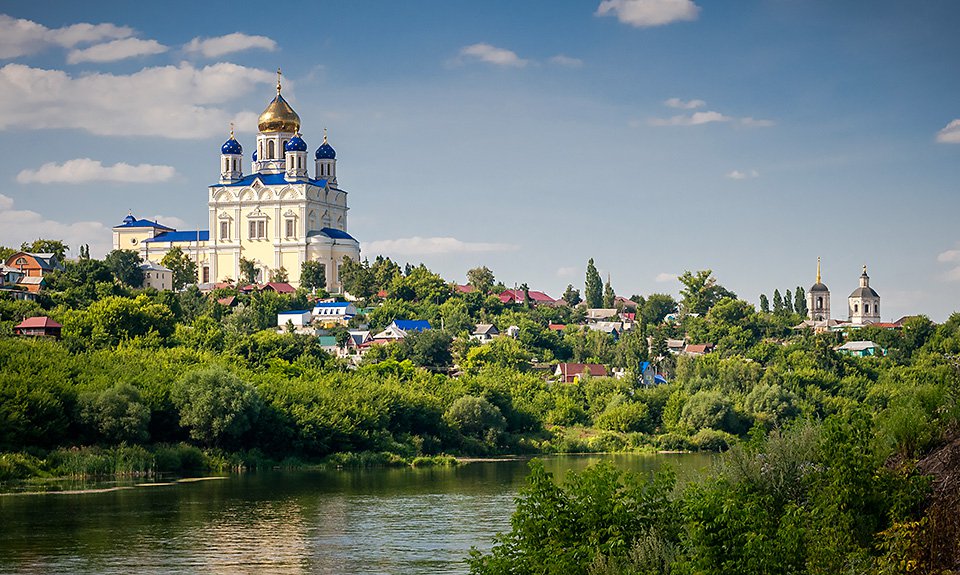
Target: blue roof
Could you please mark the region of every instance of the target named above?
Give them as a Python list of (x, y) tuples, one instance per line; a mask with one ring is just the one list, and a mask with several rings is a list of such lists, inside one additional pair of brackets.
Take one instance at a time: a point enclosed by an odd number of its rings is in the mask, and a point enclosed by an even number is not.
[(327, 308), (346, 307), (350, 305), (350, 302), (320, 302), (315, 305), (315, 308)]
[(640, 369), (641, 373), (645, 372), (650, 366), (650, 362), (649, 361), (645, 361), (640, 363)]
[(311, 310), (292, 310), (288, 311), (285, 311), (279, 312), (278, 316), (279, 315), (300, 315), (311, 312)]
[(298, 135), (294, 135), (284, 146), (285, 151), (292, 151), (305, 152), (307, 149), (307, 145), (303, 139)]
[(336, 159), (336, 153), (334, 149), (325, 140), (323, 144), (316, 150), (315, 157), (317, 159)]
[(357, 241), (352, 236), (345, 231), (333, 228), (326, 227), (316, 232), (311, 232), (307, 235), (310, 236), (323, 235), (333, 239), (343, 239)]
[[(254, 173), (246, 176), (235, 182), (224, 184), (216, 184), (216, 186), (233, 187), (237, 187), (248, 186), (258, 179), (265, 185), (281, 185), (289, 183), (285, 178), (285, 174), (281, 173), (273, 174), (264, 174)], [(327, 180), (318, 180), (308, 179), (308, 183), (321, 187), (326, 187)]]
[(184, 242), (205, 241), (209, 241), (209, 231), (203, 230), (197, 231), (177, 231), (163, 232), (152, 238), (144, 240), (144, 242)]
[(253, 161), (257, 161), (257, 152), (255, 149), (252, 154), (252, 159)]
[(654, 376), (654, 382), (658, 384), (664, 384), (668, 383), (666, 379), (665, 379), (662, 375), (658, 374)]
[(114, 227), (117, 228), (129, 228), (140, 227), (155, 228), (173, 231), (175, 231), (174, 229), (160, 224), (155, 221), (152, 221), (144, 219), (139, 219), (139, 220), (128, 215), (124, 220), (124, 223)]
[(398, 328), (404, 331), (424, 331), (432, 328), (428, 320), (401, 320), (394, 320), (393, 324)]
[(232, 136), (222, 145), (221, 150), (221, 154), (242, 154), (242, 147), (238, 141)]

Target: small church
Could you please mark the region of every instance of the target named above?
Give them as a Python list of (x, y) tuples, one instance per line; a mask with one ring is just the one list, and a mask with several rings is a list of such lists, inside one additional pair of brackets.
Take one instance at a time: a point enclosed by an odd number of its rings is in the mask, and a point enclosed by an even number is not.
[(854, 290), (848, 298), (848, 312), (846, 321), (831, 319), (831, 296), (829, 288), (822, 282), (820, 258), (818, 258), (816, 283), (807, 292), (807, 301), (808, 319), (800, 327), (813, 327), (817, 329), (828, 329), (833, 327), (850, 326), (861, 326), (881, 323), (880, 308), (880, 296), (870, 285), (870, 279), (867, 273), (867, 265), (863, 266), (862, 273), (859, 279), (859, 287)]
[(300, 118), (282, 95), (281, 75), (278, 69), (276, 95), (259, 117), (256, 147), (251, 156), (250, 173), (244, 174), (243, 148), (231, 129), (230, 137), (220, 148), (219, 181), (208, 187), (208, 230), (177, 230), (155, 221), (138, 219), (131, 214), (113, 229), (113, 249), (137, 250), (145, 261), (158, 261), (171, 249), (178, 247), (198, 264), (198, 284), (239, 280), (241, 257), (254, 263), (258, 282), (268, 282), (272, 273), (283, 269), (292, 285), (299, 286), (302, 263), (315, 260), (324, 266), (327, 289), (334, 292), (341, 289), (339, 266), (345, 256), (359, 262), (360, 244), (347, 231), (348, 193), (338, 186), (335, 149), (329, 144), (325, 131), (322, 144), (315, 150), (312, 178), (308, 168), (308, 146), (302, 135)]

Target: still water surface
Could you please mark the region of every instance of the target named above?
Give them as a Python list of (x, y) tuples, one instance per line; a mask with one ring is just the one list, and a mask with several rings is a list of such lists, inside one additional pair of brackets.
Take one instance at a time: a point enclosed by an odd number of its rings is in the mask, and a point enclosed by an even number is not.
[[(196, 482), (144, 485), (98, 493), (0, 495), (0, 573), (155, 574), (220, 573), (339, 574), (420, 574), (467, 573), (465, 559), (471, 546), (488, 550), (496, 533), (508, 530), (514, 499), (528, 472), (527, 461), (483, 461), (450, 468), (260, 472)], [(625, 469), (651, 472), (667, 462), (681, 476), (692, 476), (709, 464), (709, 456), (689, 455), (630, 455), (558, 456), (545, 458), (545, 467), (559, 477), (604, 458)]]

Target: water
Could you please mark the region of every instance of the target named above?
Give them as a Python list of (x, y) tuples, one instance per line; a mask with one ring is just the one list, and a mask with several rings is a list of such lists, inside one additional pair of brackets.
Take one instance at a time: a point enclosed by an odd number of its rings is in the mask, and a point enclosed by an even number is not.
[[(465, 559), (471, 546), (489, 550), (493, 534), (508, 530), (514, 499), (529, 470), (525, 461), (484, 461), (451, 468), (261, 472), (202, 481), (148, 485), (132, 484), (106, 492), (0, 495), (0, 573), (155, 574), (217, 573), (340, 574), (420, 574), (467, 573)], [(546, 468), (560, 476), (605, 458), (626, 469), (649, 472), (668, 462), (681, 475), (692, 475), (709, 463), (709, 457), (697, 455), (609, 455), (605, 456), (560, 456), (545, 458)]]

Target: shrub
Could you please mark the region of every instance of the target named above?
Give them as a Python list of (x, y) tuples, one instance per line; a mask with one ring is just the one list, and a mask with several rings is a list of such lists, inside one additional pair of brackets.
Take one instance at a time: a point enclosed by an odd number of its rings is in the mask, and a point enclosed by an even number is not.
[(464, 435), (472, 438), (489, 440), (491, 431), (495, 433), (502, 432), (506, 426), (506, 421), (499, 409), (483, 397), (465, 396), (456, 400), (444, 413), (443, 418), (446, 423)]
[(647, 432), (651, 430), (649, 418), (649, 411), (646, 405), (640, 402), (622, 402), (607, 407), (594, 423), (599, 429), (623, 432)]
[(689, 439), (691, 444), (695, 449), (701, 451), (716, 451), (714, 452), (726, 451), (736, 441), (736, 437), (726, 432), (709, 429), (702, 429)]

